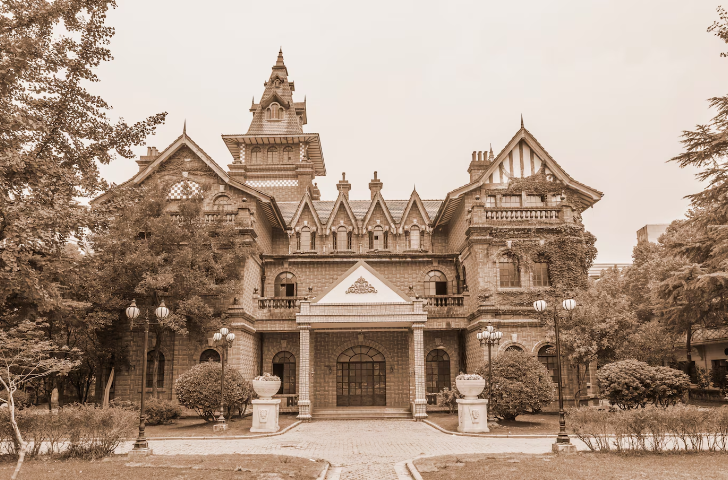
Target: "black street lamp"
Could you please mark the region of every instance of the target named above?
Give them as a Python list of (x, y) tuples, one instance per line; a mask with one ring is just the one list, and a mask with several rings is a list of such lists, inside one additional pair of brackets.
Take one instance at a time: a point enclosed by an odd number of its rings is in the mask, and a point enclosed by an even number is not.
[(485, 330), (477, 333), (477, 338), (480, 342), (481, 346), (484, 347), (487, 345), (488, 357), (488, 373), (489, 379), (488, 384), (489, 388), (488, 397), (488, 416), (491, 421), (494, 418), (492, 414), (492, 374), (491, 351), (492, 346), (498, 344), (503, 334), (501, 331), (496, 331), (494, 327), (489, 325)]
[[(143, 452), (148, 450), (148, 443), (145, 434), (145, 400), (147, 361), (147, 352), (149, 328), (150, 324), (148, 316), (150, 310), (145, 307), (144, 316), (144, 342), (142, 356), (142, 382), (140, 406), (140, 415), (138, 437), (134, 444), (133, 452)], [(130, 305), (125, 311), (127, 317), (130, 321), (130, 329), (133, 330), (135, 323), (141, 312), (134, 299)], [(168, 317), (169, 311), (163, 300), (158, 307), (154, 311), (155, 315), (160, 322)]]
[(229, 348), (232, 346), (235, 338), (235, 334), (230, 332), (227, 327), (222, 327), (219, 332), (217, 332), (212, 336), (216, 346), (222, 347), (221, 364), (222, 369), (221, 376), (221, 399), (220, 414), (217, 420), (217, 423), (215, 431), (226, 429), (226, 421), (224, 415), (225, 402), (224, 399), (224, 386), (225, 364)]
[[(570, 438), (566, 432), (565, 425), (565, 415), (563, 401), (563, 394), (562, 377), (561, 362), (560, 343), (558, 317), (558, 312), (555, 304), (554, 311), (554, 323), (556, 346), (557, 380), (559, 405), (559, 431), (556, 442), (557, 445), (571, 445)], [(577, 304), (574, 299), (565, 299), (562, 303), (563, 309), (571, 313)], [(536, 311), (542, 313), (546, 311), (547, 307), (546, 301), (542, 300), (536, 300), (533, 305)]]

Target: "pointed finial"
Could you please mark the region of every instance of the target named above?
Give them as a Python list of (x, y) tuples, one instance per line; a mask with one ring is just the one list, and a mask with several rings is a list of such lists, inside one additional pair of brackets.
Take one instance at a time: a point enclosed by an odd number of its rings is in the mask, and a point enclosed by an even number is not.
[(491, 161), (494, 160), (494, 155), (492, 147), (492, 144), (490, 144), (489, 156), (489, 160)]
[(521, 113), (521, 128), (524, 128), (524, 125), (523, 116)]
[(254, 96), (253, 95), (251, 102), (251, 106), (255, 104), (254, 100)]
[(186, 119), (184, 120), (183, 129), (183, 135), (187, 136), (186, 135)]
[(284, 66), (284, 63), (282, 51), (282, 46), (279, 51), (278, 58), (277, 56), (276, 66)]

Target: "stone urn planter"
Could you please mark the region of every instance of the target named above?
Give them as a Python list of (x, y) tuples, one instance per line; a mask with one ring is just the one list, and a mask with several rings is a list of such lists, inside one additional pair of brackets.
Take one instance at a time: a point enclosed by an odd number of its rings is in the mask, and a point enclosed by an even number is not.
[(256, 377), (252, 383), (253, 388), (260, 398), (265, 400), (269, 400), (277, 393), (280, 388), (281, 382), (280, 378), (266, 373), (262, 376)]
[(459, 392), (463, 395), (465, 399), (472, 400), (476, 399), (479, 394), (484, 390), (485, 384), (485, 379), (476, 374), (461, 374), (456, 377), (456, 385)]

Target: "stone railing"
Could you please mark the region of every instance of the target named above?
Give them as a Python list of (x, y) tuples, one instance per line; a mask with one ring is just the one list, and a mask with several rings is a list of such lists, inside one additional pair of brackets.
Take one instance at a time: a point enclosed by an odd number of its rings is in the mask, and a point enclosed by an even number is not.
[(487, 208), (484, 213), (486, 220), (517, 221), (520, 220), (558, 220), (559, 216), (560, 208), (528, 208), (506, 209), (499, 208), (495, 209)]
[(462, 307), (464, 304), (464, 295), (436, 295), (434, 296), (424, 296), (423, 298), (425, 302), (425, 307)]
[(305, 297), (269, 297), (265, 298), (258, 298), (258, 308), (266, 310), (271, 309), (295, 309), (300, 307), (300, 301)]

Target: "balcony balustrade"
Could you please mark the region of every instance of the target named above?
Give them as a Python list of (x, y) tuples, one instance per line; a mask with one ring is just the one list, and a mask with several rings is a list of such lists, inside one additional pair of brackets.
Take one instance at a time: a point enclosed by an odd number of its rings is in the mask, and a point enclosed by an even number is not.
[(484, 214), (486, 220), (499, 220), (508, 221), (531, 220), (558, 220), (559, 216), (560, 208), (507, 208), (502, 208), (490, 209), (491, 208), (485, 210)]
[(433, 296), (424, 296), (423, 298), (425, 302), (425, 307), (462, 307), (464, 304), (464, 295), (435, 295)]
[(258, 308), (263, 310), (280, 309), (296, 309), (300, 307), (300, 301), (304, 299), (304, 297), (267, 297), (267, 298), (258, 298)]

